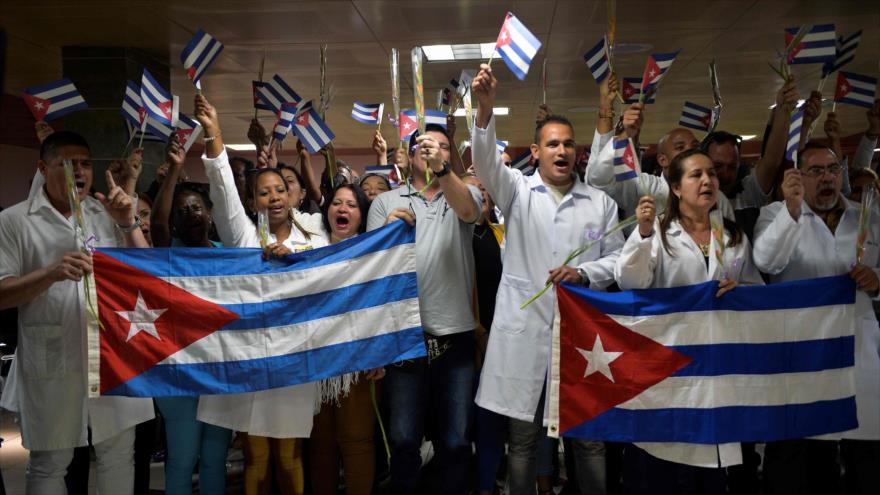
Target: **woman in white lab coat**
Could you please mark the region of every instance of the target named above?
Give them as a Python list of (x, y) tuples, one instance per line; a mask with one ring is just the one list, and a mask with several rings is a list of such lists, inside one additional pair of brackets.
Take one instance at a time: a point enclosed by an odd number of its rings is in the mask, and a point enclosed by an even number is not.
[[(720, 280), (717, 298), (740, 284), (763, 284), (762, 279), (752, 262), (750, 245), (745, 235), (732, 221), (723, 218), (716, 205), (719, 192), (719, 183), (711, 160), (697, 149), (680, 153), (671, 163), (668, 172), (670, 194), (665, 212), (656, 220), (654, 199), (649, 196), (641, 198), (636, 212), (639, 226), (628, 239), (617, 261), (615, 277), (621, 289), (663, 288), (696, 284), (712, 280)], [(725, 467), (742, 463), (739, 443), (716, 445), (676, 443), (641, 443), (626, 446), (623, 477), (625, 493), (726, 493)], [(722, 226), (723, 250), (717, 250), (712, 225)], [(722, 264), (717, 258), (721, 252)]]
[[(245, 440), (245, 494), (266, 493), (269, 483), (269, 463), (274, 461), (276, 474), (282, 493), (303, 493), (303, 469), (297, 446), (297, 439), (310, 437), (317, 394), (316, 383), (310, 383), (255, 392), (230, 395), (201, 396), (197, 420), (249, 434)], [(249, 218), (239, 198), (232, 172), (222, 140), (216, 111), (202, 95), (196, 95), (196, 117), (205, 130), (206, 151), (203, 160), (210, 185), (210, 197), (214, 204), (212, 215), (220, 238), (226, 247), (260, 247), (260, 236), (255, 225)], [(288, 183), (278, 169), (260, 169), (250, 178), (248, 196), (252, 199), (255, 211), (267, 211), (270, 242), (265, 250), (267, 255), (280, 256), (329, 244), (319, 214), (304, 214), (289, 206)]]

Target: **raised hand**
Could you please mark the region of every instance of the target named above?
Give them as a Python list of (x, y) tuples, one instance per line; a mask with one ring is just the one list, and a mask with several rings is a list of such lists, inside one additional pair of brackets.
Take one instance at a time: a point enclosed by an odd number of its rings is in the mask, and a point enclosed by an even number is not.
[(477, 125), (481, 128), (485, 128), (492, 116), (497, 84), (497, 80), (494, 76), (491, 67), (486, 64), (481, 64), (479, 73), (473, 80), (471, 84), (471, 91), (473, 96), (476, 97), (478, 105), (477, 110)]
[[(185, 152), (183, 147), (180, 143), (178, 135), (174, 133), (167, 146), (165, 155), (166, 163), (179, 170), (183, 167), (185, 159)], [(165, 175), (167, 175), (167, 168), (165, 171)]]
[(127, 227), (131, 225), (135, 222), (134, 216), (134, 211), (132, 199), (121, 187), (117, 185), (109, 169), (105, 175), (109, 191), (106, 197), (100, 193), (96, 193), (95, 196), (103, 205), (108, 213), (120, 227)]
[(793, 168), (785, 171), (782, 186), (783, 196), (788, 210), (792, 218), (797, 221), (800, 215), (804, 193), (804, 187), (802, 181), (801, 171)]
[(643, 103), (635, 103), (624, 111), (622, 123), (626, 137), (630, 138), (634, 138), (639, 135), (642, 124), (644, 119), (643, 115), (645, 104)]
[(198, 121), (203, 127), (205, 131), (205, 137), (210, 137), (218, 135), (220, 131), (219, 119), (216, 110), (204, 96), (203, 94), (196, 94), (195, 99), (195, 116)]
[(639, 232), (642, 237), (648, 237), (652, 235), (654, 230), (654, 223), (656, 215), (656, 209), (654, 197), (646, 195), (640, 198), (636, 212), (639, 228)]

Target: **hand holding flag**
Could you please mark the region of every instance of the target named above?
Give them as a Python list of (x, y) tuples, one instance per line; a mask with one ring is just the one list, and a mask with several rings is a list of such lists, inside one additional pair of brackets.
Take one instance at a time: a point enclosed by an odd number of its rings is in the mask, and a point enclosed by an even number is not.
[(679, 51), (669, 53), (656, 53), (649, 56), (644, 70), (641, 85), (641, 93), (639, 99), (639, 103), (643, 103), (645, 99), (653, 95), (657, 90), (660, 82), (665, 76), (678, 55)]

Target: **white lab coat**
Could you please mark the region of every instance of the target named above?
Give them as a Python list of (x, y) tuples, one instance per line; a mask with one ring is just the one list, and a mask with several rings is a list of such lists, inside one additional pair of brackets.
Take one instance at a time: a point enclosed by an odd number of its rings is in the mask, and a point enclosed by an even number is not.
[[(87, 445), (87, 425), (92, 426), (92, 443), (99, 443), (125, 430), (154, 417), (152, 399), (119, 397), (87, 398), (87, 337), (83, 285), (69, 280), (56, 283), (29, 303), (19, 307), (19, 344), (16, 352), (14, 381), (15, 397), (5, 397), (3, 402), (20, 411), (23, 446), (30, 450), (55, 450)], [(22, 276), (59, 261), (65, 252), (78, 250), (75, 240), (72, 219), (66, 218), (53, 207), (44, 191), (37, 189), (27, 200), (0, 213), (0, 279)], [(87, 235), (96, 235), (94, 247), (116, 247), (122, 245), (112, 219), (97, 200), (87, 196), (81, 203)]]
[[(716, 242), (712, 235), (708, 269), (702, 251), (676, 220), (671, 223), (666, 236), (672, 255), (665, 251), (660, 236), (659, 220), (655, 220), (653, 236), (643, 239), (637, 229), (629, 237), (618, 259), (615, 269), (615, 277), (621, 289), (627, 290), (634, 289), (671, 287), (690, 285), (726, 278), (736, 280), (742, 284), (763, 285), (763, 281), (751, 258), (751, 248), (745, 234), (741, 243), (733, 247), (726, 247), (723, 254), (724, 266), (719, 265), (715, 255)], [(742, 464), (740, 443), (730, 443), (718, 445), (666, 442), (638, 443), (637, 445), (655, 457), (669, 461), (696, 466), (714, 468)], [(721, 213), (716, 209), (709, 214), (714, 221), (720, 221)], [(726, 246), (730, 239), (725, 229), (723, 241)]]
[[(637, 178), (624, 181), (616, 181), (614, 170), (614, 154), (613, 141), (611, 133), (603, 135), (597, 133), (594, 139), (594, 150), (597, 137), (602, 139), (598, 140), (603, 144), (594, 161), (592, 155), (587, 169), (586, 176), (587, 183), (603, 191), (611, 197), (625, 212), (625, 217), (633, 216), (641, 196), (649, 195), (655, 198), (657, 212), (662, 212), (665, 208), (670, 191), (666, 178), (645, 173), (640, 173)], [(717, 206), (726, 219), (735, 220), (734, 209), (730, 201), (720, 190), (717, 197)]]
[[(790, 215), (784, 202), (775, 202), (762, 209), (755, 228), (754, 261), (760, 269), (770, 275), (771, 283), (847, 274), (855, 262), (859, 205), (841, 197), (845, 205), (845, 211), (834, 233), (829, 230), (824, 221), (803, 201), (801, 217), (796, 222)], [(868, 440), (880, 440), (880, 328), (869, 297), (865, 292), (857, 291), (855, 308), (855, 366), (857, 415), (859, 427), (855, 430), (823, 437)], [(870, 232), (865, 243), (866, 251), (862, 264), (871, 267), (880, 277), (880, 215), (875, 210), (869, 222)]]
[[(494, 116), (485, 130), (475, 126), (472, 151), (477, 175), (506, 218), (505, 245), (502, 278), (497, 292), (495, 313), (476, 399), (478, 405), (503, 415), (532, 422), (545, 384), (550, 361), (551, 332), (556, 302), (555, 290), (550, 290), (524, 310), (520, 310), (520, 305), (545, 286), (549, 270), (560, 266), (571, 252), (617, 225), (617, 206), (606, 194), (576, 179), (572, 188), (557, 205), (538, 172), (531, 176), (523, 176), (521, 172), (504, 166), (496, 149)], [(619, 232), (580, 255), (570, 264), (587, 272), (591, 288), (605, 288), (613, 282), (613, 268), (624, 239)], [(547, 418), (547, 406), (545, 401), (545, 425)]]
[[(200, 398), (197, 419), (203, 422), (258, 436), (277, 438), (305, 438), (310, 436), (317, 397), (317, 383), (309, 383), (255, 392), (225, 395), (205, 395)], [(248, 217), (238, 195), (226, 151), (214, 159), (202, 157), (210, 184), (210, 195), (213, 205), (212, 215), (220, 237), (226, 247), (260, 247), (260, 240), (255, 225)], [(321, 222), (321, 214), (295, 214), (296, 221), (311, 234), (309, 240), (295, 227), (290, 236), (283, 244), (294, 252), (306, 249), (321, 247), (328, 244)], [(270, 234), (270, 243), (275, 241), (274, 235)]]

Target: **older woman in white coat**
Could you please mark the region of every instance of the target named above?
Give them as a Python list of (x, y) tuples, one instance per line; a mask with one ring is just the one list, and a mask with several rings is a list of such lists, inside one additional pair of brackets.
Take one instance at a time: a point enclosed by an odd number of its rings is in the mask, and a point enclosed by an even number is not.
[[(655, 200), (648, 195), (640, 199), (637, 210), (638, 228), (629, 237), (617, 261), (615, 277), (621, 289), (663, 288), (689, 285), (720, 279), (718, 298), (740, 284), (763, 284), (762, 280), (751, 259), (749, 241), (735, 223), (722, 217), (716, 206), (719, 193), (719, 184), (711, 160), (699, 150), (693, 149), (680, 154), (669, 164), (668, 175), (671, 193), (665, 211), (658, 221), (655, 217)], [(725, 467), (742, 463), (740, 444), (707, 445), (679, 443), (642, 443), (626, 447), (623, 477), (625, 493), (677, 494), (682, 493), (726, 493)], [(721, 226), (723, 249), (716, 250), (717, 240), (713, 234), (713, 225)]]

